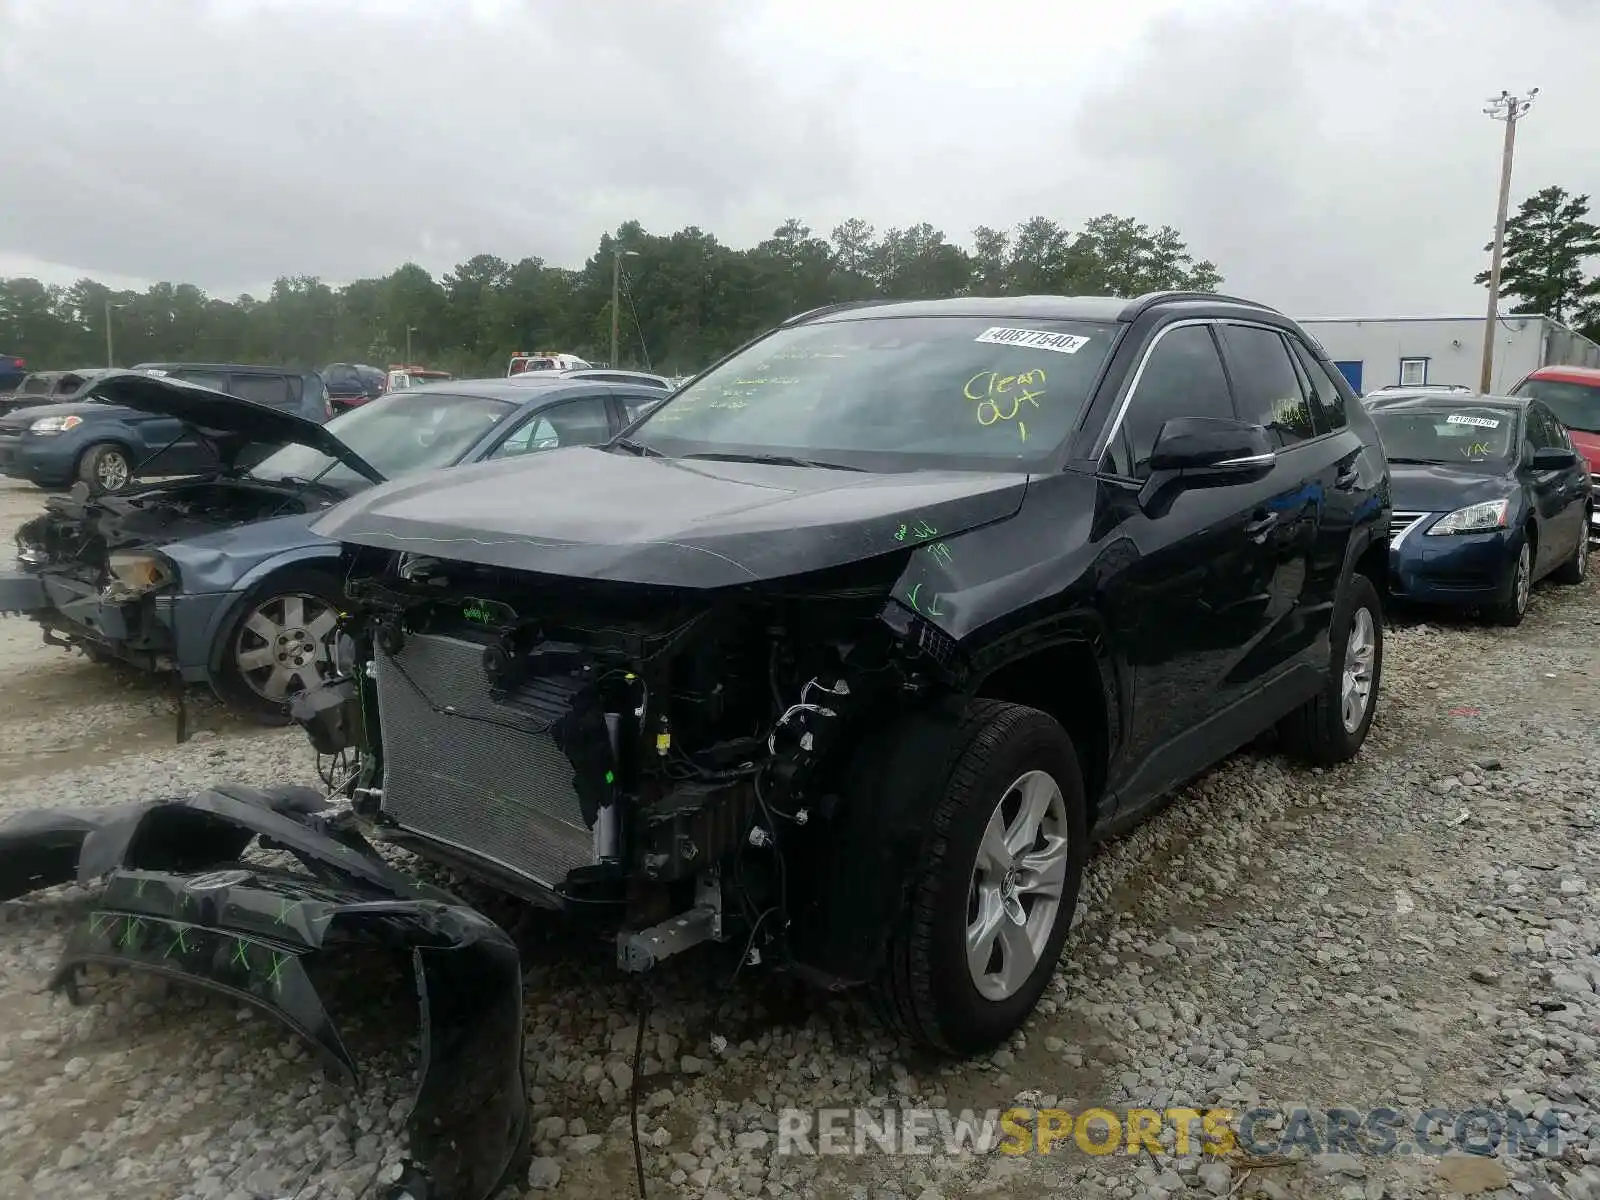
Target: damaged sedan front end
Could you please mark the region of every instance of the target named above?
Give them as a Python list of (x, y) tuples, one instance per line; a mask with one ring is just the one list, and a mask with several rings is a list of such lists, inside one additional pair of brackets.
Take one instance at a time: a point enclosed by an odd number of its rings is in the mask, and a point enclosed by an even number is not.
[[(357, 489), (384, 478), (327, 428), (295, 414), (172, 378), (136, 370), (103, 373), (88, 387), (89, 396), (137, 414), (170, 421), (182, 442), (204, 448), (208, 469), (182, 478), (139, 483), (112, 494), (96, 494), (81, 481), (66, 495), (46, 498), (44, 513), (22, 524), (16, 536), (18, 570), (0, 572), (0, 612), (29, 615), (40, 625), (45, 642), (158, 672), (175, 672), (186, 683), (211, 682), (223, 692), (232, 679), (215, 646), (235, 612), (234, 585), (315, 556), (318, 541), (307, 529), (310, 517)], [(278, 478), (241, 465), (288, 444), (309, 448), (345, 470), (355, 487), (297, 478)], [(252, 526), (250, 536), (239, 538), (238, 529)]]

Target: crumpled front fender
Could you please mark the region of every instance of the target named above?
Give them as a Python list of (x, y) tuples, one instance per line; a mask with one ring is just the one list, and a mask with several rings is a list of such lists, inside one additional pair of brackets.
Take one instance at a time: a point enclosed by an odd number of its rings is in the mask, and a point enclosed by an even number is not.
[[(31, 814), (0, 827), (0, 888), (15, 876), (63, 882), (61, 863), (71, 850), (82, 882), (104, 878), (104, 895), (71, 932), (51, 984), (76, 1000), (78, 978), (88, 965), (149, 971), (222, 993), (273, 1015), (308, 1042), (328, 1071), (353, 1084), (357, 1068), (305, 967), (314, 956), (362, 945), (387, 947), (408, 954), (416, 981), (422, 1030), (419, 1081), (408, 1128), (413, 1161), (401, 1186), (414, 1200), (486, 1200), (519, 1166), (529, 1137), (524, 1072), (521, 968), (515, 944), (494, 922), (444, 892), (420, 884), (359, 847), (366, 843), (325, 818), (326, 801), (308, 789), (227, 787), (189, 797), (79, 814), (76, 828), (66, 812)], [(305, 872), (240, 863), (237, 856), (255, 839), (296, 856)]]

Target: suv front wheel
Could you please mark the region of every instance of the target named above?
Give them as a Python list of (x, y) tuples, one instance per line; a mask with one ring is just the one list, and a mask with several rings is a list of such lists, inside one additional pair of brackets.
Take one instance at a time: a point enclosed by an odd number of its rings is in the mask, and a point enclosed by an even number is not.
[(1365, 575), (1352, 572), (1347, 578), (1334, 608), (1330, 640), (1331, 652), (1327, 679), (1318, 694), (1284, 719), (1278, 729), (1287, 751), (1316, 765), (1332, 765), (1354, 758), (1364, 742), (1375, 711), (1381, 679), (1383, 650), (1383, 612), (1376, 588)]
[(1013, 704), (981, 699), (971, 705), (956, 730), (942, 792), (935, 797), (931, 833), (875, 992), (891, 1023), (911, 1039), (940, 1052), (968, 1055), (990, 1051), (1016, 1030), (1036, 1005), (1054, 971), (1071, 924), (1087, 852), (1086, 809), (1082, 779), (1073, 744), (1059, 724), (1044, 712)]

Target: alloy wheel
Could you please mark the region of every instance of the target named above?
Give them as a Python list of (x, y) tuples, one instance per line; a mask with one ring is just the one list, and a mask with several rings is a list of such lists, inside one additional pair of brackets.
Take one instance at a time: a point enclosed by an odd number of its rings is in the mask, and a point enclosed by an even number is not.
[(240, 676), (247, 686), (260, 697), (275, 702), (285, 702), (292, 693), (317, 685), (332, 672), (335, 661), (338, 615), (333, 605), (321, 598), (300, 592), (270, 597), (254, 608), (240, 626), (234, 644), (234, 661)]
[(1526, 612), (1531, 594), (1531, 555), (1529, 546), (1525, 539), (1519, 552), (1514, 583), (1514, 600), (1516, 611), (1519, 615)]
[(1361, 606), (1354, 612), (1348, 634), (1341, 690), (1341, 719), (1346, 732), (1353, 733), (1359, 728), (1369, 706), (1373, 684), (1376, 643), (1376, 633), (1371, 610)]
[(1010, 785), (992, 811), (979, 844), (971, 880), (967, 909), (966, 954), (973, 985), (986, 1000), (1004, 1001), (1021, 989), (1037, 968), (1055, 925), (1067, 874), (1070, 832), (1062, 789), (1050, 774), (1038, 770), (1025, 773)]
[(97, 483), (106, 491), (117, 491), (127, 483), (129, 475), (129, 465), (127, 460), (119, 451), (109, 450), (101, 453), (93, 466)]

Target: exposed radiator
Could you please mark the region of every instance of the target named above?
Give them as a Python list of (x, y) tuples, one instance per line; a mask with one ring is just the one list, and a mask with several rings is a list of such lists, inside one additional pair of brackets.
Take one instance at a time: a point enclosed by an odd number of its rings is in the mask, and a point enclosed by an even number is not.
[(447, 636), (410, 634), (394, 658), (378, 651), (375, 666), (384, 748), (383, 811), (400, 826), (488, 860), (548, 887), (559, 885), (571, 869), (596, 862), (594, 833), (585, 825), (571, 765), (548, 729), (566, 711), (575, 685), (560, 679), (538, 680), (501, 705), (493, 697), (482, 665), (483, 645)]

